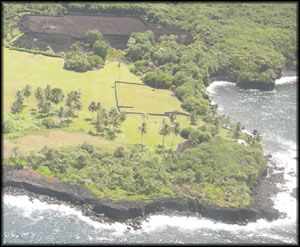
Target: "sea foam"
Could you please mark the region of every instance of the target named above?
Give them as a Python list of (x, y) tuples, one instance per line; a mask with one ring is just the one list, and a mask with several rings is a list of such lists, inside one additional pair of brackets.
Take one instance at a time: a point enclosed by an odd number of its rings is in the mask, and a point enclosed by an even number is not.
[(221, 86), (234, 85), (236, 84), (231, 82), (225, 81), (215, 81), (211, 83), (206, 89), (207, 92), (210, 93), (215, 93), (215, 88)]
[(288, 77), (282, 77), (279, 79), (275, 80), (275, 85), (280, 85), (284, 84), (293, 83), (297, 81), (298, 77), (296, 76), (290, 76)]

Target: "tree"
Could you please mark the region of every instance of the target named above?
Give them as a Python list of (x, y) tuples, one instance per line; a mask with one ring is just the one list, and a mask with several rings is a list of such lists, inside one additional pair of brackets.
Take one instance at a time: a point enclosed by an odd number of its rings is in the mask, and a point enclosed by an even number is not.
[(35, 96), (38, 102), (41, 101), (44, 96), (43, 97), (43, 92), (41, 88), (39, 87), (38, 87), (35, 92)]
[(23, 94), (21, 90), (17, 90), (15, 96), (18, 100), (18, 97), (20, 100), (21, 98), (23, 102), (24, 97), (23, 99)]
[(51, 99), (50, 99), (52, 103), (53, 103), (57, 106), (59, 103), (63, 101), (64, 97), (64, 95), (62, 89), (58, 88), (53, 88), (55, 89), (52, 89), (51, 95)]
[(47, 85), (44, 91), (44, 93), (46, 100), (51, 100), (52, 93), (51, 86), (49, 85)]
[(93, 50), (95, 54), (99, 56), (100, 56), (104, 61), (106, 57), (108, 52), (109, 45), (104, 41), (97, 40), (94, 44), (93, 46)]
[(28, 103), (28, 99), (29, 97), (32, 93), (32, 89), (30, 85), (26, 85), (24, 89), (23, 90), (23, 94), (25, 98), (26, 96), (27, 100), (27, 105)]
[(144, 76), (143, 81), (143, 82), (149, 86), (157, 88), (170, 88), (170, 87), (172, 84), (173, 78), (171, 74), (160, 72), (149, 72)]
[(222, 123), (222, 119), (218, 117), (216, 117), (213, 123), (214, 123), (215, 129), (215, 134), (216, 136), (219, 132), (219, 127)]
[(169, 135), (171, 131), (171, 129), (169, 125), (165, 122), (165, 118), (163, 121), (162, 127), (159, 131), (159, 134), (163, 136), (162, 142), (162, 146), (164, 147), (164, 143), (165, 137)]
[(147, 120), (149, 118), (149, 115), (146, 113), (142, 113), (142, 121), (144, 122), (146, 118)]
[(11, 113), (13, 114), (17, 114), (21, 113), (24, 107), (24, 105), (20, 102), (16, 100), (11, 106)]
[(90, 46), (91, 47), (93, 47), (94, 43), (99, 40), (102, 40), (103, 37), (101, 33), (97, 30), (88, 30), (87, 34), (86, 35), (86, 39)]
[(83, 105), (82, 104), (80, 101), (76, 101), (75, 104), (74, 108), (77, 110), (77, 117), (78, 115), (78, 111), (82, 110)]
[(242, 133), (241, 130), (242, 130), (242, 126), (241, 122), (238, 122), (234, 131), (234, 135), (232, 136), (236, 139), (239, 139)]
[(180, 135), (180, 126), (179, 122), (175, 122), (175, 123), (172, 129), (173, 135), (172, 143), (171, 148), (172, 150), (173, 147), (175, 134), (177, 136), (179, 133)]
[(97, 113), (97, 117), (100, 112), (102, 108), (101, 104), (102, 103), (98, 102), (95, 107)]
[(44, 98), (42, 98), (42, 100), (37, 104), (39, 105), (37, 105), (40, 110), (40, 112), (44, 113), (44, 114), (48, 115), (51, 109), (51, 102), (48, 100)]
[(74, 113), (74, 108), (75, 108), (73, 103), (74, 99), (74, 91), (72, 91), (68, 93), (65, 104), (66, 105), (68, 109), (66, 113), (68, 116), (73, 117)]
[(88, 109), (91, 113), (92, 111), (92, 120), (93, 118), (93, 113), (97, 110), (96, 107), (96, 102), (94, 101), (92, 101), (88, 107)]
[(58, 115), (60, 119), (60, 122), (62, 122), (62, 118), (63, 118), (65, 114), (65, 110), (64, 107), (60, 107), (59, 112), (58, 110)]
[(199, 140), (198, 133), (195, 131), (190, 133), (188, 138), (191, 144), (195, 146), (195, 145), (199, 144)]
[(175, 125), (176, 119), (176, 115), (173, 113), (169, 115), (170, 123), (171, 125)]
[(197, 112), (196, 111), (192, 111), (191, 115), (190, 116), (190, 124), (192, 125), (196, 125), (196, 124), (198, 120)]
[(140, 130), (141, 136), (141, 150), (143, 150), (143, 135), (147, 133), (147, 124), (144, 122), (141, 123), (143, 124), (139, 127), (138, 128), (139, 132)]

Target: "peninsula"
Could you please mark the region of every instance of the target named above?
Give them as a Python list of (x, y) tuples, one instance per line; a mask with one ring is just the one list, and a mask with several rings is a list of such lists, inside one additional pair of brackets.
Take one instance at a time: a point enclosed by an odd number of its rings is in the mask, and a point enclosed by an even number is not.
[[(133, 226), (137, 227), (139, 220), (151, 214), (180, 212), (208, 217), (225, 222), (242, 224), (262, 218), (272, 220), (280, 217), (280, 212), (273, 208), (271, 197), (277, 192), (273, 185), (280, 177), (271, 172), (275, 168), (264, 155), (259, 130), (251, 130), (250, 134), (245, 132), (242, 122), (233, 123), (228, 116), (218, 116), (217, 105), (212, 105), (206, 90), (214, 77), (234, 82), (240, 87), (273, 90), (277, 78), (287, 71), (294, 71), (297, 66), (295, 45), (296, 37), (296, 4), (199, 4), (169, 3), (165, 4), (65, 3), (22, 4), (14, 3), (4, 3), (4, 43), (3, 54), (4, 95), (3, 142), (4, 146), (3, 175), (4, 193), (24, 194), (51, 202), (62, 202), (78, 207), (87, 215), (98, 221), (124, 221), (135, 219)], [(279, 19), (283, 12), (288, 14), (286, 20)], [(241, 17), (245, 10), (248, 14)]]

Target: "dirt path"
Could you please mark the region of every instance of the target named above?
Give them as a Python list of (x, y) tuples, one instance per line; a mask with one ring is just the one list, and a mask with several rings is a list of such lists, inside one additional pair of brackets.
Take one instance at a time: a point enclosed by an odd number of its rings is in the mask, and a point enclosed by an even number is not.
[(121, 144), (103, 139), (83, 133), (79, 132), (75, 132), (73, 133), (60, 130), (51, 130), (48, 136), (40, 134), (38, 135), (29, 135), (22, 137), (18, 138), (15, 143), (8, 139), (3, 139), (3, 148), (4, 158), (8, 157), (11, 153), (14, 147), (18, 147), (20, 152), (27, 152), (40, 149), (47, 145), (49, 147), (72, 146), (80, 145), (86, 141), (87, 142), (96, 145), (108, 147), (112, 147), (123, 146)]

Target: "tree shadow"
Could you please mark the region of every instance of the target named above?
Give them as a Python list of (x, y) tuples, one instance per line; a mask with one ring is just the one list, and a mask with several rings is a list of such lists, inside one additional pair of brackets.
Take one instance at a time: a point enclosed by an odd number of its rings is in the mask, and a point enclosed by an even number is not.
[(91, 122), (92, 120), (92, 118), (85, 118), (83, 119), (87, 122)]

